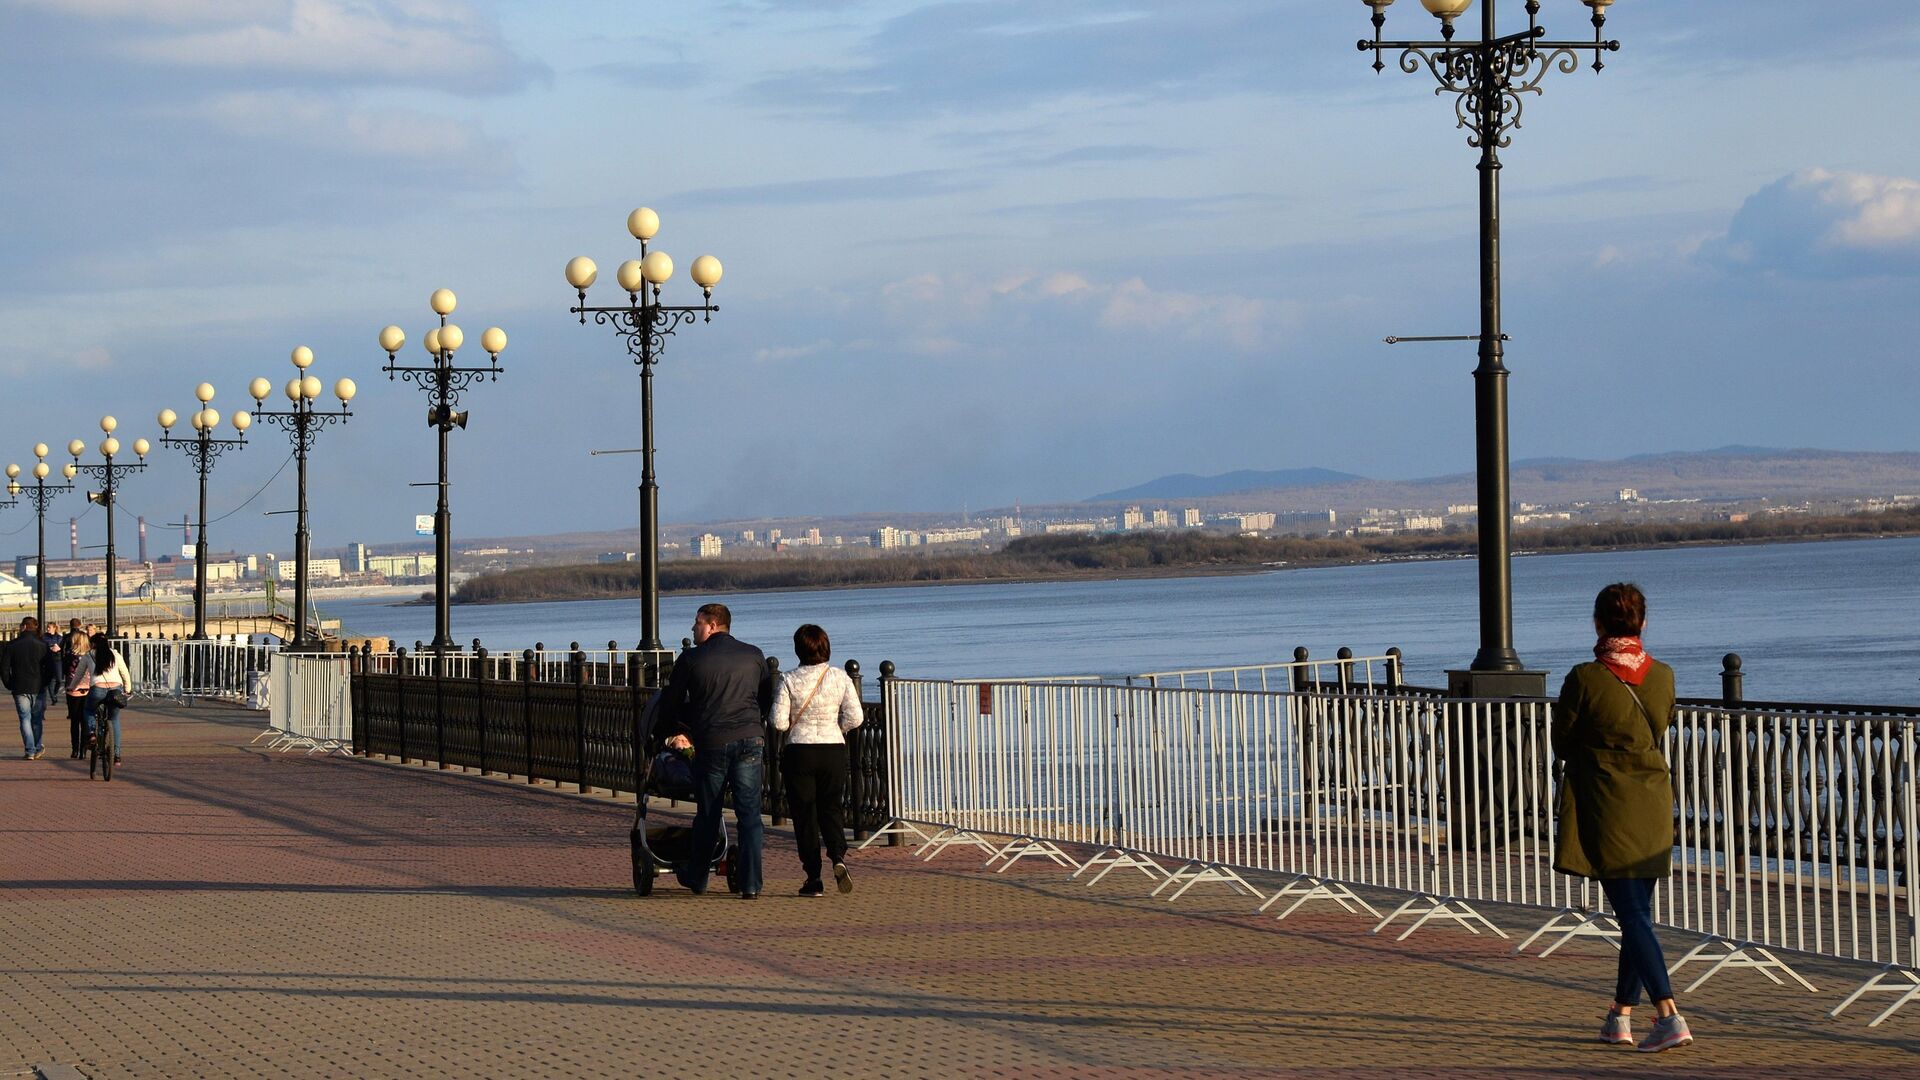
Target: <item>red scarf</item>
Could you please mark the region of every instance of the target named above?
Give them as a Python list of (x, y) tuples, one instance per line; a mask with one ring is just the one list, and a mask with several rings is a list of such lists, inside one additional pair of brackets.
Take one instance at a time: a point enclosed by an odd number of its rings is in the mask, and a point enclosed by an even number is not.
[(1635, 636), (1602, 637), (1594, 648), (1595, 658), (1630, 686), (1641, 686), (1653, 660), (1646, 652), (1639, 637)]

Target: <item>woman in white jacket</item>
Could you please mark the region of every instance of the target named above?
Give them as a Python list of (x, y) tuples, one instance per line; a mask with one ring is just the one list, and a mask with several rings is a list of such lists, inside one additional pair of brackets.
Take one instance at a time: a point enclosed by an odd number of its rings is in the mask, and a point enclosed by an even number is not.
[(798, 895), (813, 898), (824, 894), (821, 851), (823, 840), (839, 892), (850, 893), (853, 886), (845, 861), (847, 847), (841, 809), (849, 770), (845, 734), (861, 724), (864, 714), (858, 690), (846, 673), (830, 665), (830, 639), (822, 627), (807, 623), (796, 630), (793, 643), (801, 666), (783, 675), (776, 689), (770, 717), (773, 728), (790, 733), (781, 761), (800, 857), (807, 878)]
[(87, 712), (86, 729), (90, 744), (103, 723), (110, 723), (113, 733), (114, 763), (119, 763), (123, 746), (120, 721), (120, 707), (113, 702), (113, 690), (130, 693), (131, 677), (123, 659), (112, 647), (105, 633), (95, 633), (90, 638), (91, 648), (82, 655), (70, 674), (67, 687), (69, 694), (83, 688), (87, 690)]

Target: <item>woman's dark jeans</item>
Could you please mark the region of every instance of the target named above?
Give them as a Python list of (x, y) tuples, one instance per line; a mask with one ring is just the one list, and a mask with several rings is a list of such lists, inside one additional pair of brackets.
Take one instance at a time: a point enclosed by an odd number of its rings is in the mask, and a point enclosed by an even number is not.
[(822, 881), (821, 847), (824, 840), (828, 860), (834, 863), (845, 862), (847, 846), (842, 819), (842, 807), (848, 770), (848, 753), (845, 743), (826, 744), (789, 744), (783, 753), (782, 770), (800, 858), (808, 882)]
[(1621, 949), (1615, 998), (1616, 1004), (1628, 1007), (1638, 1004), (1643, 986), (1654, 1002), (1673, 997), (1660, 943), (1654, 931), (1651, 916), (1651, 903), (1657, 878), (1603, 879), (1600, 884), (1621, 927)]
[(103, 723), (111, 723), (114, 748), (113, 754), (116, 759), (123, 753), (123, 744), (121, 736), (120, 708), (112, 703), (110, 696), (112, 688), (96, 686), (90, 690), (87, 699), (88, 706), (87, 728), (90, 735), (98, 731)]
[(83, 750), (87, 733), (88, 696), (86, 692), (66, 695), (66, 705), (70, 723), (71, 752), (77, 757)]

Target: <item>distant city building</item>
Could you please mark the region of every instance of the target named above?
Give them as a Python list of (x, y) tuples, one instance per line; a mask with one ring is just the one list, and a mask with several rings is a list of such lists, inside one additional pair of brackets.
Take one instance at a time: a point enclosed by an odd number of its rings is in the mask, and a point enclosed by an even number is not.
[(756, 542), (756, 531), (750, 529), (739, 532), (739, 540), (743, 543), (752, 543)]
[(1120, 528), (1126, 532), (1143, 528), (1146, 520), (1141, 508), (1137, 506), (1126, 507), (1120, 518)]
[(1203, 525), (1204, 519), (1201, 511), (1197, 508), (1188, 507), (1182, 510), (1182, 526), (1188, 528), (1199, 527)]
[(779, 542), (783, 536), (783, 530), (776, 528), (767, 530), (767, 540), (770, 544)]
[(1402, 522), (1403, 527), (1409, 531), (1442, 531), (1445, 525), (1444, 518), (1439, 515), (1408, 515)]
[(1273, 529), (1278, 516), (1272, 512), (1243, 512), (1222, 515), (1221, 520), (1235, 524), (1240, 531), (1263, 531)]
[(1642, 501), (1639, 493), (1636, 489), (1629, 487), (1623, 487), (1616, 492), (1616, 500), (1620, 502), (1635, 502)]
[(508, 555), (512, 553), (512, 549), (505, 547), (493, 547), (489, 548), (464, 549), (460, 554), (468, 556), (490, 557)]
[(346, 548), (346, 555), (344, 561), (345, 568), (351, 573), (363, 573), (367, 571), (368, 548), (366, 544), (361, 542), (350, 542)]
[[(367, 562), (369, 571), (379, 573), (391, 579), (405, 579), (426, 577), (435, 574), (438, 558), (432, 553), (406, 553), (390, 555), (369, 555)], [(291, 566), (291, 562), (285, 562), (282, 566)]]
[(1088, 521), (1076, 521), (1074, 522), (1053, 522), (1044, 524), (1044, 532), (1048, 534), (1090, 534), (1099, 531), (1099, 523)]
[(1150, 526), (1157, 529), (1173, 528), (1172, 514), (1169, 510), (1162, 508), (1151, 511)]
[(1477, 515), (1478, 509), (1477, 504), (1451, 504), (1446, 507), (1447, 516)]
[(812, 546), (820, 546), (822, 539), (820, 528), (815, 528), (810, 528), (805, 535), (805, 543)]
[(884, 526), (872, 533), (872, 545), (878, 549), (887, 550), (898, 548), (903, 546), (901, 530), (891, 526)]
[[(341, 559), (333, 559), (310, 559), (308, 563), (308, 575), (310, 579), (338, 578), (344, 575)], [(295, 577), (297, 565), (293, 559), (277, 561), (276, 568), (276, 575), (280, 581), (292, 582)]]
[(922, 538), (926, 545), (984, 540), (988, 534), (986, 529), (975, 527), (961, 527), (927, 531)]
[(723, 549), (723, 540), (718, 536), (711, 533), (702, 533), (696, 541), (696, 555), (700, 558), (711, 558), (721, 556)]
[(595, 561), (600, 564), (616, 564), (634, 561), (636, 552), (621, 551), (600, 553)]

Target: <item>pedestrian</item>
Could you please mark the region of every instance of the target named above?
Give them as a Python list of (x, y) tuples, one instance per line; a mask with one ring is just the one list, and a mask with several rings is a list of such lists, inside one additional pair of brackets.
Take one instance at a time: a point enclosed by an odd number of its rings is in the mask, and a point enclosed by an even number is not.
[(830, 664), (831, 646), (827, 632), (816, 624), (799, 626), (793, 638), (798, 667), (782, 676), (775, 690), (770, 716), (772, 728), (790, 733), (780, 761), (800, 859), (806, 878), (798, 893), (802, 897), (823, 896), (822, 842), (839, 891), (844, 894), (853, 891), (852, 879), (845, 863), (847, 847), (841, 814), (848, 771), (848, 751), (844, 734), (859, 726), (865, 716), (859, 693), (850, 676)]
[(130, 690), (131, 678), (126, 665), (105, 634), (94, 634), (90, 640), (89, 649), (82, 657), (68, 683), (69, 694), (78, 684), (85, 683), (88, 687), (86, 700), (88, 741), (89, 745), (109, 723), (113, 734), (113, 764), (120, 764), (123, 748), (122, 731), (120, 720), (121, 704), (116, 698), (116, 690), (122, 698)]
[(760, 817), (764, 774), (765, 717), (772, 689), (762, 650), (731, 636), (731, 613), (724, 604), (712, 603), (699, 607), (692, 629), (694, 645), (677, 660), (662, 695), (659, 717), (671, 748), (693, 747), (697, 802), (689, 859), (675, 871), (679, 882), (697, 895), (705, 891), (710, 871), (710, 856), (720, 836), (723, 792), (731, 784), (738, 842), (733, 858), (741, 897), (756, 900), (762, 888), (763, 824)]
[(1662, 748), (1676, 702), (1674, 672), (1647, 654), (1641, 639), (1646, 620), (1646, 598), (1637, 586), (1621, 582), (1602, 589), (1594, 602), (1595, 660), (1575, 666), (1566, 677), (1554, 715), (1551, 744), (1562, 771), (1554, 868), (1561, 873), (1598, 880), (1622, 930), (1616, 989), (1599, 1038), (1608, 1044), (1633, 1045), (1630, 1015), (1645, 988), (1657, 1013), (1656, 1023), (1637, 1049), (1654, 1053), (1693, 1042), (1686, 1020), (1677, 1011), (1661, 947), (1652, 925), (1651, 906), (1656, 882), (1671, 875), (1674, 839), (1674, 800), (1668, 767)]
[(4, 657), (0, 657), (0, 681), (12, 695), (20, 723), (25, 760), (35, 760), (42, 756), (46, 698), (44, 692), (56, 677), (51, 655), (40, 635), (38, 619), (28, 616), (22, 620), (17, 637), (6, 646)]
[(90, 680), (75, 680), (75, 670), (91, 648), (90, 638), (78, 627), (79, 620), (74, 619), (72, 628), (65, 638), (65, 646), (61, 658), (62, 665), (60, 685), (65, 691), (66, 708), (70, 723), (71, 758), (81, 758), (85, 751), (85, 738), (87, 727)]

